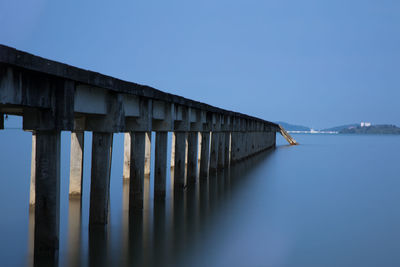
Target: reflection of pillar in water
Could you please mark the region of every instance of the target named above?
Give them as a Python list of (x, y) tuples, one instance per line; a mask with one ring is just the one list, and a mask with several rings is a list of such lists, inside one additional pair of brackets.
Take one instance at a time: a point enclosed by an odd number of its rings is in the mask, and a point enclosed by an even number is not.
[(170, 241), (171, 253), (172, 261), (178, 257), (181, 250), (185, 245), (185, 237), (187, 224), (186, 226), (185, 222), (187, 209), (186, 198), (186, 191), (175, 191), (173, 197), (173, 203), (172, 228), (172, 232)]
[(200, 180), (199, 187), (199, 195), (200, 217), (203, 218), (208, 218), (210, 201), (209, 195), (209, 191), (210, 181), (209, 179), (202, 179), (204, 180)]
[(127, 262), (125, 262), (129, 255), (129, 183), (128, 179), (123, 181), (122, 196), (122, 227), (121, 231), (122, 241), (121, 262), (125, 263), (123, 264), (121, 265), (128, 266)]
[(81, 199), (70, 199), (69, 203), (68, 228), (68, 262), (67, 266), (81, 266), (81, 256), (80, 252), (81, 248)]
[(27, 266), (33, 266), (34, 248), (34, 221), (35, 217), (34, 210), (33, 208), (31, 209), (29, 209), (29, 215), (28, 242), (28, 251)]
[(224, 185), (226, 196), (229, 200), (230, 197), (231, 189), (231, 183), (230, 185), (231, 177), (231, 169), (229, 165), (224, 171), (224, 179), (225, 183)]
[(196, 192), (195, 193), (196, 189), (197, 188), (193, 187), (186, 192), (186, 199), (185, 204), (186, 202), (185, 211), (185, 219), (184, 223), (185, 227), (185, 238), (184, 242), (185, 244), (189, 241), (188, 239), (190, 236), (190, 241), (196, 243), (198, 239), (199, 235), (199, 223), (197, 199)]
[(167, 256), (167, 251), (168, 247), (166, 243), (166, 216), (165, 201), (161, 200), (155, 200), (154, 204), (153, 213), (153, 223), (152, 244), (153, 244), (152, 248), (148, 250), (148, 257), (153, 260), (150, 264), (152, 266), (162, 266), (166, 264), (165, 260)]
[(99, 267), (108, 266), (108, 261), (107, 263), (108, 258), (107, 256), (108, 252), (107, 245), (107, 225), (91, 225), (89, 228), (89, 266), (94, 267)]
[(143, 203), (143, 258), (143, 266), (148, 266), (149, 257), (148, 253), (149, 249), (147, 249), (151, 247), (151, 240), (150, 235), (151, 237), (152, 223), (152, 208), (150, 186), (151, 188), (150, 181), (150, 176), (149, 174), (145, 174), (144, 184)]
[(129, 266), (143, 266), (143, 228), (143, 210), (131, 210), (130, 208), (129, 215), (129, 235), (128, 233), (129, 241), (129, 249), (128, 254), (129, 260), (128, 258)]

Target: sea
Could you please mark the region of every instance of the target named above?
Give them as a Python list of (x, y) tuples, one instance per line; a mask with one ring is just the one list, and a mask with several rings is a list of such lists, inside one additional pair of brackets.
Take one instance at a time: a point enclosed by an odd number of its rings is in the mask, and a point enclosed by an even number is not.
[[(84, 173), (82, 202), (68, 198), (70, 143), (70, 132), (61, 132), (60, 234), (58, 266), (280, 266), (284, 267), (342, 266), (357, 267), (376, 266), (395, 267), (400, 265), (400, 136), (386, 135), (292, 134), (300, 145), (290, 147), (282, 137), (278, 135), (276, 147), (225, 169), (207, 180), (202, 178), (179, 194), (173, 194), (170, 170), (167, 179), (167, 196), (165, 202), (153, 201), (153, 173), (145, 181), (145, 199), (143, 212), (129, 215), (128, 202), (129, 183), (123, 183), (123, 134), (114, 134), (111, 175), (109, 221), (106, 227), (89, 231), (90, 164), (91, 158), (91, 133), (85, 132)], [(22, 121), (17, 117), (10, 116), (0, 134), (0, 266), (33, 266), (34, 216), (29, 210), (29, 199), (31, 152), (31, 133), (22, 131)]]

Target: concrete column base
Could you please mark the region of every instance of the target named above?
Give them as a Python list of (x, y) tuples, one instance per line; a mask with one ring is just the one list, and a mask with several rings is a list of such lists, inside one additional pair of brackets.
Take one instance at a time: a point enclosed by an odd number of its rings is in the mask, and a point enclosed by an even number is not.
[(145, 146), (146, 132), (131, 132), (131, 156), (130, 175), (129, 198), (129, 211), (141, 210), (143, 209), (144, 189), (145, 162)]
[(225, 147), (224, 151), (225, 153), (224, 157), (225, 161), (225, 165), (226, 167), (230, 166), (231, 158), (231, 134), (230, 132), (226, 132), (225, 135)]
[(207, 179), (209, 174), (210, 154), (210, 139), (211, 133), (209, 132), (202, 132), (201, 150), (200, 165), (200, 178), (203, 179)]
[(219, 133), (218, 134), (218, 161), (217, 165), (218, 169), (223, 169), (225, 165), (225, 133), (221, 132)]
[(188, 135), (188, 149), (187, 170), (187, 182), (192, 184), (196, 182), (197, 173), (198, 159), (197, 161), (198, 151), (198, 132), (189, 132)]
[(30, 193), (29, 208), (33, 210), (34, 210), (35, 204), (35, 180), (36, 170), (35, 172), (36, 166), (36, 133), (34, 132), (32, 132), (32, 143), (31, 162), (31, 168), (30, 187)]
[(84, 143), (84, 132), (71, 132), (71, 144), (70, 167), (70, 177), (69, 194), (70, 198), (80, 198), (82, 193), (83, 168)]
[(103, 225), (108, 223), (109, 192), (112, 149), (113, 133), (107, 133), (93, 132), (92, 149), (91, 183), (90, 194), (90, 201), (89, 224), (92, 225)]
[(168, 132), (156, 132), (155, 160), (154, 181), (154, 198), (157, 199), (164, 200), (166, 192), (167, 160), (167, 150), (168, 136)]
[(36, 180), (35, 193), (35, 218), (34, 251), (34, 266), (56, 265), (58, 261), (59, 245), (59, 228), (60, 206), (60, 131), (36, 131), (35, 175)]
[(151, 142), (152, 132), (146, 132), (145, 137), (145, 176), (148, 177), (149, 177), (151, 170)]
[(210, 159), (210, 163), (209, 170), (210, 174), (214, 174), (217, 172), (218, 166), (218, 158), (219, 152), (218, 154), (219, 142), (219, 133), (215, 132), (211, 132), (211, 140)]
[(172, 138), (171, 145), (171, 158), (170, 167), (173, 168), (174, 168), (175, 164), (175, 140), (176, 142), (175, 132), (172, 132), (171, 134)]
[(175, 156), (174, 163), (175, 161), (174, 172), (174, 188), (175, 190), (179, 190), (183, 189), (186, 185), (186, 168), (185, 164), (187, 155), (187, 133), (185, 132), (175, 132)]
[(130, 173), (130, 167), (131, 161), (130, 163), (131, 151), (131, 140), (130, 133), (124, 133), (124, 154), (123, 173), (123, 179), (129, 179)]

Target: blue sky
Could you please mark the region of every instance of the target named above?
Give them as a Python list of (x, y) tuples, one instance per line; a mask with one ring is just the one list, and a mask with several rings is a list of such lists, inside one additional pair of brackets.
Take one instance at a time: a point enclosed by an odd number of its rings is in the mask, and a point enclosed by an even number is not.
[(319, 0), (287, 1), (252, 0), (240, 1), (227, 0), (181, 1), (94, 1), (6, 0), (0, 2), (0, 43), (33, 53), (41, 56), (127, 80), (150, 85), (159, 89), (228, 109), (275, 121), (280, 120), (311, 126), (317, 128), (362, 121), (400, 124), (400, 0), (346, 0), (325, 1)]

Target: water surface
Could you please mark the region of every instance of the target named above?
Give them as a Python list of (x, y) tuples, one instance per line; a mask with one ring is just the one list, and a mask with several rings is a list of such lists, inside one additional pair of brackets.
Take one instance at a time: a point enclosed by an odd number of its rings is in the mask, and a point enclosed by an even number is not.
[[(85, 133), (85, 155), (84, 186), (82, 208), (79, 202), (68, 200), (69, 154), (69, 133), (62, 133), (60, 243), (59, 266), (141, 266), (389, 266), (400, 266), (400, 174), (400, 136), (326, 135), (294, 135), (301, 145), (289, 148), (280, 137), (276, 148), (230, 168), (206, 181), (201, 181), (181, 194), (173, 196), (169, 178), (166, 203), (154, 203), (152, 196), (152, 175), (146, 182), (147, 193), (144, 212), (129, 216), (127, 198), (128, 184), (122, 182), (123, 135), (115, 134), (111, 179), (110, 206), (110, 224), (105, 228), (88, 230), (91, 134)], [(32, 262), (33, 221), (28, 212), (30, 168), (31, 134), (20, 130), (0, 130), (0, 237), (0, 266), (29, 266)]]

